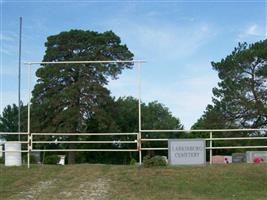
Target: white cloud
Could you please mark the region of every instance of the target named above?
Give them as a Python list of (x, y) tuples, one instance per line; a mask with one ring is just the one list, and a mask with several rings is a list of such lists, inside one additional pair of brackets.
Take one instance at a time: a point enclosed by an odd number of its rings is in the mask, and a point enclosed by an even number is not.
[(245, 33), (247, 35), (261, 36), (262, 34), (262, 32), (257, 24), (255, 24), (249, 27), (248, 28)]
[(165, 21), (149, 22), (151, 21), (139, 23), (125, 20), (121, 19), (118, 24), (118, 19), (114, 19), (107, 22), (106, 26), (113, 30), (122, 38), (122, 41), (126, 43), (129, 48), (136, 52), (138, 57), (150, 59), (154, 59), (156, 57), (161, 57), (162, 59), (169, 60), (177, 59), (192, 55), (203, 45), (207, 43), (216, 35), (216, 31), (214, 27), (207, 23), (191, 23), (188, 25), (182, 25), (179, 23), (169, 23)]
[(8, 34), (0, 33), (0, 40), (3, 41), (14, 41), (15, 39), (13, 33), (12, 35)]
[(2, 47), (0, 50), (1, 55), (2, 54), (9, 55), (13, 55), (13, 53), (9, 51), (9, 50)]
[(13, 54), (17, 53), (18, 47), (18, 35), (15, 33), (11, 31), (4, 31), (2, 30), (0, 34), (1, 47), (0, 52), (2, 54), (10, 56), (15, 55)]
[(259, 26), (258, 24), (253, 24), (251, 25), (246, 27), (238, 36), (239, 40), (240, 39), (248, 37), (259, 37), (266, 36), (266, 34), (264, 28)]

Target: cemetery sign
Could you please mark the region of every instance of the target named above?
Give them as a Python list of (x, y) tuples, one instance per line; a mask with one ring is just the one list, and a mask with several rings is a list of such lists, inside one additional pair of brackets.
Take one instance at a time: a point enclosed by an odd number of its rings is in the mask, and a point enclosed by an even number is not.
[(198, 165), (205, 164), (206, 162), (206, 157), (205, 140), (203, 139), (172, 139), (168, 140), (168, 160), (170, 165)]

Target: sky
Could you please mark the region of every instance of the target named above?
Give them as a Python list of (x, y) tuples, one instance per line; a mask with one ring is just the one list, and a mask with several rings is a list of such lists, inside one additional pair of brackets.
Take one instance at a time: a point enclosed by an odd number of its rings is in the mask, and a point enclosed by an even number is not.
[[(91, 30), (101, 32), (111, 30), (115, 32), (134, 54), (136, 59), (147, 60), (141, 67), (141, 96), (142, 102), (158, 101), (168, 107), (174, 116), (178, 117), (188, 130), (202, 115), (207, 105), (212, 103), (212, 88), (216, 87), (219, 80), (216, 71), (212, 70), (211, 61), (217, 62), (229, 55), (239, 42), (252, 43), (267, 38), (267, 18), (266, 14), (267, 6), (266, 1), (235, 0), (205, 1), (99, 1), (22, 1), (6, 1), (0, 0), (1, 11), (0, 48), (0, 113), (6, 105), (18, 102), (18, 58), (19, 16), (23, 17), (22, 46), (22, 62), (29, 61), (41, 61), (45, 51), (44, 44), (48, 36), (73, 29)], [(110, 80), (108, 87), (114, 97), (125, 96), (138, 96), (137, 85), (137, 69), (123, 71), (118, 80)], [(27, 66), (22, 65), (21, 97), (23, 102), (27, 104)], [(35, 71), (40, 66), (35, 66), (31, 74), (33, 86), (36, 80)]]

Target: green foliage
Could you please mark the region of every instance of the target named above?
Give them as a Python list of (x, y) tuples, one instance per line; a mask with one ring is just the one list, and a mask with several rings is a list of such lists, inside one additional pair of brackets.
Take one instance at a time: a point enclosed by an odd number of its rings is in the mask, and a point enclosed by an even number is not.
[(0, 164), (4, 164), (4, 158), (2, 156), (0, 159)]
[(213, 89), (214, 98), (213, 100), (215, 105), (220, 108), (220, 110), (227, 121), (239, 127), (258, 128), (262, 128), (267, 126), (267, 89), (266, 85), (267, 81), (267, 39), (250, 45), (245, 43), (241, 44), (229, 55), (224, 59), (219, 62), (212, 62), (213, 69), (217, 70), (220, 81), (217, 87)]
[(204, 113), (191, 128), (194, 129), (223, 129), (228, 128), (232, 125), (228, 124), (228, 123), (227, 119), (224, 117), (219, 107), (218, 106), (208, 105), (205, 110)]
[(136, 160), (132, 158), (130, 161), (130, 165), (136, 165), (137, 161)]
[[(218, 62), (212, 62), (213, 69), (215, 69), (218, 73), (220, 80), (217, 87), (213, 89), (213, 101), (214, 105), (208, 105), (203, 115), (192, 127), (192, 129), (216, 129), (239, 128), (267, 128), (267, 67), (267, 39), (250, 45), (245, 44), (239, 44), (230, 55)], [(247, 146), (261, 145), (263, 141), (252, 141), (214, 141), (213, 146), (236, 146), (249, 145)], [(253, 135), (255, 136), (262, 135), (262, 132), (220, 132), (212, 135), (215, 137), (241, 137)], [(232, 150), (214, 150), (214, 154), (230, 154), (238, 151), (234, 149)], [(191, 137), (208, 137), (208, 133), (190, 133)]]
[[(121, 97), (116, 100), (110, 97), (106, 102), (102, 102), (89, 119), (86, 120), (84, 124), (84, 132), (138, 132), (138, 100), (132, 97)], [(146, 128), (157, 129), (180, 129), (183, 127), (178, 118), (174, 117), (165, 106), (157, 102), (152, 102), (147, 104), (142, 103), (142, 109), (144, 113), (142, 117), (143, 122), (142, 126)], [(114, 144), (76, 144), (74, 148), (119, 148), (132, 149), (136, 148), (136, 144), (120, 144), (115, 142), (120, 140), (131, 141), (136, 140), (136, 136), (129, 135), (127, 136), (70, 136), (69, 138), (63, 137), (39, 136), (35, 136), (34, 140), (50, 140), (52, 141), (56, 139), (61, 140), (113, 140)], [(138, 154), (134, 152), (118, 152), (114, 153), (106, 152), (77, 152), (75, 159), (77, 163), (99, 163), (122, 164), (129, 164), (132, 158), (136, 160), (138, 159)], [(156, 133), (158, 134), (151, 133), (143, 134), (143, 138), (157, 138), (161, 137), (166, 138), (178, 138), (182, 136), (176, 133), (164, 134)], [(35, 144), (34, 148), (43, 149), (43, 148), (52, 149), (69, 148), (68, 144)], [(143, 147), (166, 147), (166, 142), (148, 142), (143, 143)], [(166, 151), (157, 151), (158, 154), (162, 155), (166, 155)], [(33, 116), (31, 122), (37, 124), (36, 120)], [(154, 151), (148, 151), (149, 155), (154, 155)], [(53, 132), (52, 128), (46, 130), (49, 132)], [(35, 112), (36, 107), (32, 108), (32, 112)]]
[[(18, 130), (18, 106), (14, 104), (10, 105), (7, 105), (0, 116), (0, 131), (3, 132), (17, 132)], [(26, 131), (27, 123), (27, 108), (21, 104), (21, 131)], [(0, 135), (0, 138), (2, 138), (8, 141), (15, 141), (19, 138), (18, 137), (17, 135)], [(25, 136), (21, 136), (22, 141), (24, 138), (25, 140)]]
[[(84, 132), (88, 129), (87, 122), (90, 121), (95, 113), (100, 113), (101, 107), (110, 101), (110, 91), (105, 87), (108, 83), (108, 79), (116, 79), (123, 69), (132, 68), (132, 63), (98, 63), (96, 64), (62, 64), (52, 65), (54, 64), (45, 65), (37, 70), (36, 75), (38, 79), (33, 91), (32, 105), (33, 109), (32, 115), (35, 120), (32, 124), (33, 131), (44, 132)], [(67, 32), (62, 32), (56, 35), (49, 36), (45, 45), (46, 51), (42, 61), (101, 60), (132, 60), (134, 55), (128, 50), (126, 45), (122, 44), (120, 39), (116, 34), (111, 31), (100, 33), (92, 31), (75, 30), (71, 30)], [(75, 163), (75, 156), (74, 152), (69, 152), (69, 163)], [(75, 148), (76, 144), (68, 144), (69, 148)], [(100, 116), (107, 121), (106, 116)], [(72, 138), (77, 140), (77, 137)], [(100, 128), (105, 129), (105, 127)]]
[(213, 99), (214, 106), (208, 105), (204, 114), (203, 115), (192, 128), (238, 128), (262, 128), (267, 127), (267, 69), (267, 39), (250, 45), (244, 43), (238, 45), (230, 55), (218, 62), (212, 62), (213, 69), (217, 71), (220, 81), (217, 87), (213, 89), (214, 98)]
[(162, 166), (167, 166), (166, 160), (161, 156), (155, 156), (151, 157), (149, 156), (145, 156), (143, 159), (143, 166), (146, 167)]
[(58, 155), (50, 155), (46, 156), (44, 160), (44, 164), (57, 164), (58, 163), (60, 159)]
[[(88, 121), (88, 131), (103, 132), (138, 132), (138, 100), (132, 97), (121, 97), (105, 106), (94, 115), (92, 121)], [(173, 116), (169, 109), (162, 104), (158, 102), (154, 101), (147, 104), (142, 103), (142, 129), (182, 129), (183, 125), (181, 124), (179, 119)], [(129, 164), (132, 153), (122, 152), (120, 153), (116, 153), (117, 157), (109, 156), (107, 155), (114, 155), (111, 153), (102, 153), (98, 155), (100, 160), (108, 162), (114, 158), (114, 162), (125, 163)], [(143, 138), (177, 138), (181, 137), (181, 134), (173, 133), (147, 133), (142, 135)], [(115, 144), (112, 146), (105, 144), (101, 145), (90, 145), (94, 148), (126, 148), (131, 149), (136, 148), (136, 144), (121, 144), (116, 146)], [(166, 142), (146, 142), (141, 145), (144, 147), (166, 147)], [(131, 141), (136, 140), (136, 136), (127, 135), (129, 136), (112, 136), (111, 139), (116, 141), (120, 140)], [(166, 151), (157, 151), (158, 154), (166, 155)], [(149, 155), (153, 155), (155, 151), (148, 151)], [(134, 154), (134, 158), (138, 160), (138, 154)], [(87, 154), (94, 157), (91, 153), (85, 153)], [(106, 126), (106, 129), (101, 128)], [(100, 141), (101, 140), (99, 135), (98, 137)], [(95, 126), (92, 128), (93, 124)], [(102, 139), (106, 139), (106, 137)]]
[[(37, 164), (37, 160), (35, 156), (34, 155), (30, 155), (30, 164)], [(27, 154), (23, 154), (22, 157), (22, 159), (23, 163), (27, 163), (28, 155)]]
[[(116, 79), (123, 69), (132, 67), (132, 63), (121, 63), (119, 64), (109, 63), (107, 64), (82, 64), (46, 65), (38, 69), (36, 73), (38, 79), (33, 91), (33, 96), (32, 103), (35, 108), (33, 114), (36, 118), (36, 128), (45, 131), (47, 130), (55, 132), (63, 131), (72, 132), (82, 132), (84, 129), (83, 125), (86, 120), (90, 119), (93, 114), (99, 109), (99, 105), (105, 104), (106, 100), (110, 98), (109, 92), (106, 87), (109, 78)], [(67, 32), (62, 32), (57, 35), (48, 37), (46, 44), (46, 52), (42, 61), (56, 61), (85, 60), (131, 60), (133, 55), (126, 46), (121, 44), (120, 38), (111, 31), (100, 33), (91, 31), (75, 30), (71, 30)]]

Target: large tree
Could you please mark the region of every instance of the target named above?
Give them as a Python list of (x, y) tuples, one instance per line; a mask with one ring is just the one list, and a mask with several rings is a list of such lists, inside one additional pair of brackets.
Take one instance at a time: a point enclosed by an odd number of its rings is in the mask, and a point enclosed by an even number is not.
[(219, 107), (224, 117), (229, 121), (240, 127), (245, 127), (256, 128), (267, 127), (267, 40), (265, 40), (249, 45), (245, 43), (238, 45), (230, 55), (218, 62), (212, 62), (213, 69), (215, 69), (218, 73), (220, 80), (217, 87), (213, 89), (214, 98), (213, 100), (215, 105)]
[[(230, 55), (218, 62), (212, 62), (213, 69), (215, 69), (218, 73), (220, 80), (217, 87), (213, 89), (213, 101), (214, 105), (208, 105), (205, 112), (192, 127), (192, 129), (216, 129), (239, 128), (262, 128), (267, 127), (267, 40), (265, 40), (249, 45), (245, 43), (238, 45)], [(230, 145), (234, 146), (247, 145), (259, 145), (260, 141), (214, 141), (214, 145), (219, 146), (225, 146)], [(216, 134), (217, 136), (232, 137), (236, 137), (254, 135), (262, 135), (262, 132), (221, 132)], [(215, 152), (230, 153), (237, 150), (219, 150)], [(193, 136), (200, 136), (201, 133), (194, 133)]]
[[(83, 132), (85, 129), (85, 123), (94, 113), (102, 102), (109, 98), (110, 93), (106, 87), (107, 83), (110, 78), (116, 79), (123, 69), (132, 67), (132, 63), (111, 63), (103, 64), (99, 63), (97, 64), (53, 64), (45, 65), (37, 70), (36, 75), (38, 79), (33, 91), (33, 97), (32, 101), (34, 122), (33, 127), (34, 130), (56, 132)], [(100, 60), (133, 60), (133, 55), (129, 50), (126, 45), (121, 44), (120, 38), (111, 31), (100, 33), (92, 31), (75, 30), (71, 30), (67, 32), (62, 32), (56, 35), (49, 36), (45, 44), (46, 50), (43, 61), (63, 61)], [(68, 159), (69, 163), (75, 163), (75, 153), (70, 151)], [(75, 145), (70, 144), (69, 148), (75, 148)]]
[(196, 129), (199, 128), (231, 128), (235, 127), (244, 128), (260, 128), (267, 127), (267, 39), (250, 45), (246, 43), (239, 44), (230, 55), (218, 62), (212, 62), (213, 69), (217, 71), (220, 81), (217, 87), (212, 90), (214, 95), (213, 100), (214, 105), (208, 105), (203, 115), (192, 128)]

